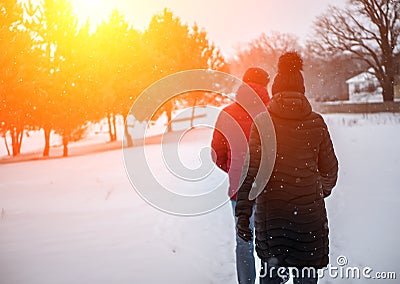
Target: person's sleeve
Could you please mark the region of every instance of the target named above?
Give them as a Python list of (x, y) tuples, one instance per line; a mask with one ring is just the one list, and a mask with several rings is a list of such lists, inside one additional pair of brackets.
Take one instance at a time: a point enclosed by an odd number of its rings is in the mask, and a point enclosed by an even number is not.
[(333, 188), (336, 184), (338, 176), (338, 161), (336, 156), (331, 138), (327, 127), (324, 122), (323, 135), (323, 139), (320, 145), (318, 156), (318, 170), (321, 177), (322, 189), (323, 189), (324, 197), (328, 197), (330, 195)]
[(237, 227), (245, 227), (249, 225), (249, 220), (252, 214), (254, 200), (249, 200), (248, 197), (259, 168), (261, 156), (261, 144), (259, 134), (256, 127), (253, 123), (251, 130), (249, 140), (250, 159), (247, 174), (243, 182), (238, 191), (236, 205), (235, 210), (235, 214), (238, 218), (238, 222)]
[(221, 115), (220, 115), (217, 120), (213, 134), (211, 145), (211, 147), (215, 154), (214, 160), (216, 165), (224, 171), (227, 172), (228, 167), (227, 163), (228, 157), (228, 147), (227, 143), (228, 143), (225, 137), (219, 130), (223, 130), (223, 126), (222, 119)]

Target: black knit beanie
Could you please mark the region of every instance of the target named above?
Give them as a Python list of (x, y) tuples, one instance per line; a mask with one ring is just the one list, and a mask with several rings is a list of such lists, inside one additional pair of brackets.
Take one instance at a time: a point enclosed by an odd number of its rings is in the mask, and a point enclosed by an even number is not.
[(270, 78), (268, 73), (263, 69), (258, 67), (252, 67), (248, 69), (247, 69), (243, 77), (243, 81), (246, 83), (255, 83), (259, 84), (263, 86), (267, 86), (269, 82)]
[(290, 91), (299, 92), (303, 94), (305, 93), (304, 79), (301, 72), (303, 67), (303, 61), (299, 54), (295, 52), (287, 52), (280, 56), (278, 64), (278, 72), (274, 79), (272, 87), (272, 95), (285, 91)]

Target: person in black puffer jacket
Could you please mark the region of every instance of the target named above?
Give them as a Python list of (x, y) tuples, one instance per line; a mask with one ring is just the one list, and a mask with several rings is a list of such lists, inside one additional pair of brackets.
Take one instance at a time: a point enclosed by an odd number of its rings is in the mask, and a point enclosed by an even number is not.
[[(255, 219), (256, 251), (263, 264), (269, 267), (294, 267), (298, 268), (311, 267), (318, 269), (327, 266), (329, 249), (328, 238), (328, 223), (324, 200), (331, 192), (336, 183), (338, 170), (338, 163), (327, 126), (321, 115), (313, 112), (310, 104), (305, 96), (304, 80), (301, 73), (302, 67), (302, 59), (296, 52), (287, 52), (280, 57), (278, 65), (278, 73), (274, 79), (272, 90), (272, 98), (268, 108), (275, 129), (277, 146), (275, 163), (272, 174), (266, 186), (256, 200)], [(238, 219), (237, 224), (238, 232), (248, 236), (252, 233), (248, 228), (248, 219), (251, 214), (252, 202), (248, 198), (255, 177), (261, 160), (260, 138), (256, 127), (253, 123), (249, 139), (250, 157), (249, 169), (245, 180), (239, 189), (235, 213)], [(282, 279), (276, 274), (267, 272), (266, 276), (260, 278), (260, 283), (281, 283)], [(294, 283), (317, 283), (317, 277), (295, 277)]]

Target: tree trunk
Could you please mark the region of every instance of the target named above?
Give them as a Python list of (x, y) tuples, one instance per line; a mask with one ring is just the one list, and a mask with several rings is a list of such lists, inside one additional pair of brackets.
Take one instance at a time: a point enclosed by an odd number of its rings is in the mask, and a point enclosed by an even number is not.
[(23, 135), (23, 130), (20, 130), (17, 137), (18, 139), (18, 154), (20, 154), (21, 147), (22, 143)]
[(195, 113), (195, 109), (197, 105), (197, 100), (198, 102), (197, 96), (194, 101), (194, 103), (192, 107), (191, 116), (190, 123), (190, 127), (193, 127)]
[(63, 157), (68, 157), (68, 146), (70, 137), (70, 133), (69, 129), (64, 129), (63, 134), (62, 143), (63, 141)]
[(11, 141), (12, 153), (13, 157), (17, 156), (19, 154), (17, 153), (16, 140), (15, 133), (16, 131), (14, 127), (13, 126), (10, 130)]
[(69, 135), (69, 131), (64, 130), (62, 141), (63, 145), (63, 157), (68, 157), (68, 151)]
[(117, 139), (116, 121), (116, 117), (113, 113), (112, 119), (113, 133), (113, 140), (111, 141), (116, 141)]
[(14, 157), (19, 155), (21, 146), (20, 144), (22, 141), (22, 137), (21, 135), (23, 134), (21, 130), (15, 127), (12, 127), (10, 130), (11, 137), (12, 141), (12, 149), (13, 155)]
[(394, 101), (394, 86), (395, 64), (395, 60), (392, 48), (386, 33), (383, 35), (381, 47), (384, 71), (384, 75), (382, 77), (382, 95), (384, 101)]
[(384, 102), (389, 101), (394, 101), (394, 68), (392, 62), (388, 62), (385, 66), (386, 75), (383, 77), (382, 88), (382, 94)]
[(10, 156), (11, 156), (10, 151), (8, 146), (7, 137), (7, 132), (5, 132), (4, 137), (5, 146), (7, 151), (7, 155)]
[(114, 141), (113, 140), (112, 125), (111, 121), (111, 117), (109, 113), (107, 113), (108, 131), (109, 129), (110, 142)]
[(191, 116), (190, 121), (190, 128), (194, 127), (193, 126), (195, 111), (194, 112), (195, 108), (196, 107), (192, 106)]
[(43, 153), (43, 157), (47, 157), (49, 156), (50, 146), (50, 137), (51, 129), (48, 127), (44, 127), (44, 132), (45, 144)]
[(172, 122), (171, 124), (172, 118), (172, 103), (173, 102), (169, 101), (166, 103), (165, 110), (167, 117), (167, 132), (172, 132)]
[(171, 111), (168, 111), (167, 114), (167, 132), (172, 132), (172, 118)]
[(129, 114), (128, 115), (124, 117), (124, 133), (126, 141), (126, 147), (132, 147), (133, 145), (133, 140), (130, 134), (129, 134), (127, 122), (127, 118)]
[(390, 102), (394, 101), (394, 85), (391, 80), (386, 79), (383, 83), (383, 87), (382, 85), (383, 91), (382, 89), (383, 100), (386, 102)]

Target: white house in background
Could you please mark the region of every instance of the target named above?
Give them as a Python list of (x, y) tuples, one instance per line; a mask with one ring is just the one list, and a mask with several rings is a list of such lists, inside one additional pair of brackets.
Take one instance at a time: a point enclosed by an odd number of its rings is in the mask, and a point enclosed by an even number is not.
[(370, 71), (363, 72), (347, 80), (346, 83), (348, 84), (349, 96), (349, 101), (354, 102), (382, 102), (383, 100), (382, 93), (382, 89), (376, 77), (369, 72), (373, 70), (368, 70)]

